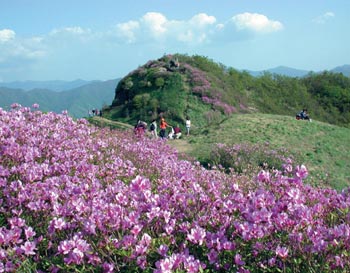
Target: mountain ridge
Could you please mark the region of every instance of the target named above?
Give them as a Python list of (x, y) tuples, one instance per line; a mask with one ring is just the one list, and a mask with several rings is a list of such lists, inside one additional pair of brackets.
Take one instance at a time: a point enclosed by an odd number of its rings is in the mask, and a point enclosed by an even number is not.
[(4, 87), (16, 89), (21, 89), (25, 91), (29, 91), (35, 89), (46, 89), (51, 90), (57, 92), (65, 91), (83, 86), (91, 83), (98, 82), (103, 82), (99, 80), (94, 80), (88, 81), (80, 79), (75, 79), (77, 80), (69, 81), (60, 80), (38, 81), (31, 81), (33, 80), (22, 81), (0, 82), (0, 87)]
[(59, 113), (65, 110), (67, 110), (70, 115), (76, 118), (80, 118), (88, 116), (88, 111), (95, 108), (102, 109), (104, 105), (108, 105), (113, 99), (115, 87), (120, 79), (113, 79), (115, 80), (101, 81), (96, 81), (68, 90), (58, 92), (47, 89), (42, 89), (38, 88), (27, 91), (20, 89), (16, 89), (4, 87), (0, 87), (0, 107), (6, 109), (10, 109), (11, 104), (16, 103), (29, 107), (38, 102), (41, 111), (50, 111)]
[(344, 64), (345, 65), (338, 66), (330, 70), (317, 71), (298, 69), (286, 66), (281, 65), (276, 67), (258, 71), (249, 70), (245, 70), (253, 76), (257, 77), (262, 75), (266, 72), (270, 73), (275, 74), (292, 77), (302, 77), (306, 76), (310, 73), (321, 73), (325, 71), (327, 71), (337, 73), (342, 73), (345, 77), (350, 77), (350, 65)]

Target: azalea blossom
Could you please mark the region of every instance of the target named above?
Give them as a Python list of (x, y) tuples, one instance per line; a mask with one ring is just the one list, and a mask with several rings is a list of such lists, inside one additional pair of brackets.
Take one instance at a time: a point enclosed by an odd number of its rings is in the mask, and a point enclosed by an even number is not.
[[(325, 268), (349, 272), (350, 260), (346, 254), (350, 247), (349, 213), (350, 209), (350, 192), (347, 188), (341, 192), (328, 188), (314, 187), (303, 182), (308, 172), (304, 165), (294, 167), (292, 160), (287, 160), (287, 169), (271, 171), (261, 170), (248, 177), (232, 172), (228, 174), (219, 166), (210, 170), (206, 169), (199, 163), (179, 158), (178, 153), (163, 141), (135, 138), (131, 132), (94, 127), (85, 120), (74, 120), (66, 114), (45, 113), (16, 105), (11, 111), (0, 110), (0, 178), (1, 206), (0, 217), (3, 224), (0, 228), (0, 271), (17, 272), (27, 258), (34, 261), (37, 267), (57, 272), (58, 268), (63, 272), (78, 270), (112, 272), (133, 266), (136, 271), (173, 272), (179, 271), (190, 272), (244, 272), (264, 270), (268, 267), (271, 272), (281, 271), (281, 264), (291, 265), (297, 271), (303, 271), (305, 263), (314, 271), (320, 268), (320, 257)], [(249, 151), (241, 146), (219, 145), (229, 156), (236, 151)], [(202, 83), (198, 92), (203, 92), (206, 87), (206, 80), (194, 71), (195, 80)], [(208, 102), (213, 103), (221, 98), (217, 93), (214, 97), (208, 97)], [(46, 261), (52, 264), (47, 268)]]
[(24, 252), (25, 255), (35, 255), (34, 249), (35, 250), (37, 249), (36, 246), (35, 242), (26, 241), (21, 247), (21, 248)]
[(285, 259), (288, 257), (288, 253), (289, 251), (287, 247), (285, 247), (277, 246), (276, 251), (275, 251), (277, 256), (278, 256), (282, 259), (284, 260)]
[(202, 245), (204, 240), (206, 236), (206, 233), (204, 229), (198, 226), (196, 227), (191, 229), (191, 233), (187, 235), (187, 237), (190, 241), (194, 243), (199, 243), (197, 244)]

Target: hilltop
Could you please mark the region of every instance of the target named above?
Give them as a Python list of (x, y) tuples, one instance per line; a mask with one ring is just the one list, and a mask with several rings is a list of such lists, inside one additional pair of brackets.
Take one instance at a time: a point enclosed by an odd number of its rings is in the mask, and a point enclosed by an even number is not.
[(345, 127), (350, 127), (350, 79), (339, 73), (325, 71), (321, 73), (311, 73), (306, 77), (301, 78), (291, 77), (265, 72), (260, 77), (254, 77), (246, 71), (240, 71), (228, 67), (202, 56), (191, 56), (176, 54), (174, 55), (165, 55), (156, 60), (152, 60), (134, 70), (120, 80), (115, 89), (115, 95), (112, 104), (104, 109), (105, 117), (111, 119), (133, 124), (140, 119), (149, 121), (162, 115), (172, 124), (178, 123), (183, 124), (186, 116), (202, 127), (210, 126), (223, 121), (232, 115), (257, 112), (262, 113), (293, 116), (303, 108), (308, 108), (312, 116), (317, 120)]

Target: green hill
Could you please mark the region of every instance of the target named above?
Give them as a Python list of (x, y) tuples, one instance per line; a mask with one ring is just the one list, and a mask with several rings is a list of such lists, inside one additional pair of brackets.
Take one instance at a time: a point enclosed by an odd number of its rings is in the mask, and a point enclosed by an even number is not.
[[(310, 169), (310, 184), (327, 184), (339, 190), (350, 185), (349, 171), (350, 127), (350, 79), (339, 73), (325, 72), (315, 74), (311, 73), (303, 78), (283, 76), (266, 72), (259, 77), (253, 77), (247, 72), (241, 72), (212, 61), (206, 57), (181, 55), (177, 54), (164, 56), (156, 60), (152, 60), (131, 72), (117, 84), (113, 103), (104, 109), (104, 118), (133, 125), (140, 119), (148, 121), (164, 116), (171, 125), (177, 123), (184, 129), (185, 116), (189, 116), (193, 125), (193, 135), (186, 137), (179, 141), (168, 142), (182, 152), (200, 161), (205, 165), (212, 163), (221, 163), (213, 160), (212, 153), (216, 143), (224, 143), (230, 145), (247, 143), (251, 145), (259, 145), (272, 150), (285, 149), (294, 156), (297, 164), (304, 164)], [(297, 121), (294, 116), (303, 108), (308, 108), (313, 122)], [(253, 162), (260, 164), (264, 162)]]
[(183, 148), (183, 143), (176, 143), (176, 141), (169, 141), (170, 144), (175, 146), (179, 144), (182, 151), (205, 164), (210, 163), (211, 153), (217, 143), (224, 143), (230, 145), (246, 143), (253, 144), (258, 144), (272, 151), (283, 148), (287, 150), (287, 154), (294, 155), (297, 163), (306, 165), (310, 172), (309, 182), (313, 184), (327, 184), (339, 190), (350, 185), (350, 152), (350, 129), (316, 121), (309, 122), (294, 119), (293, 117), (258, 113), (253, 114), (234, 115), (219, 124), (205, 128), (199, 128), (194, 125), (192, 136), (183, 138), (187, 143), (187, 149)]
[(217, 123), (234, 114), (255, 112), (293, 116), (303, 108), (308, 108), (311, 115), (314, 119), (341, 126), (350, 127), (350, 79), (339, 73), (325, 72), (316, 74), (310, 73), (307, 77), (301, 78), (283, 76), (266, 72), (259, 77), (253, 77), (247, 71), (241, 72), (227, 67), (202, 56), (191, 56), (177, 54), (164, 56), (156, 60), (152, 60), (132, 71), (119, 82), (115, 90), (115, 95), (112, 104), (105, 109), (105, 116), (110, 119), (117, 120), (132, 124), (140, 119), (148, 121), (161, 115), (165, 116), (171, 123), (183, 123), (187, 114), (197, 125), (206, 126)]

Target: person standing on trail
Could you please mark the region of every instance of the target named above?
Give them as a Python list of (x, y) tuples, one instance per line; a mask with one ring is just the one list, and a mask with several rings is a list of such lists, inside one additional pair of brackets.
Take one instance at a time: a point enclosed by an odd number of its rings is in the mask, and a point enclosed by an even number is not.
[(187, 115), (185, 125), (186, 127), (187, 137), (190, 133), (191, 122), (190, 119)]
[(160, 123), (160, 134), (159, 134), (162, 139), (164, 139), (166, 136), (166, 128), (169, 127), (169, 126), (163, 117), (162, 116)]
[(157, 124), (155, 119), (153, 119), (150, 125), (150, 128), (151, 138), (157, 138)]

